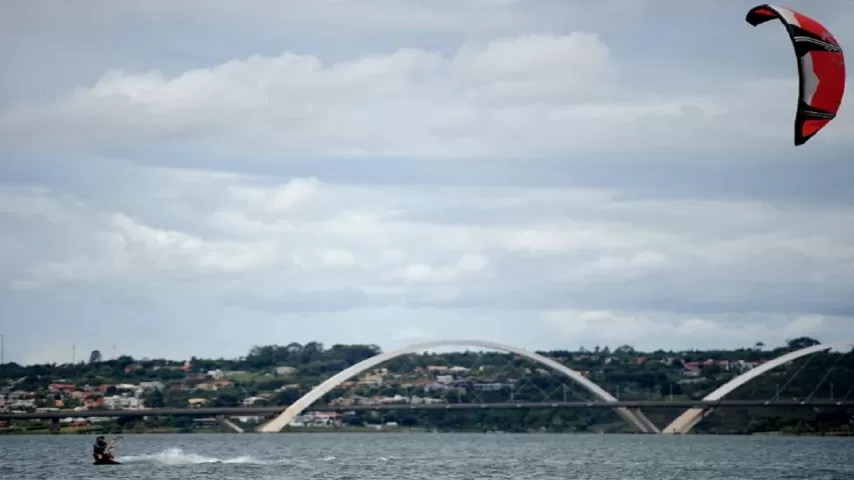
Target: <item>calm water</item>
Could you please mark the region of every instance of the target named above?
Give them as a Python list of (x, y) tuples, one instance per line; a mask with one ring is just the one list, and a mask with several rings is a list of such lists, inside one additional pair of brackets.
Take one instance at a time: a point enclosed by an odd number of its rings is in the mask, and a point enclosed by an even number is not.
[(854, 480), (854, 440), (827, 438), (776, 438), (709, 436), (669, 437), (603, 435), (368, 434), (347, 434), (223, 435), (126, 435), (117, 451), (121, 466), (93, 466), (90, 462), (91, 436), (64, 436), (0, 437), (0, 480), (75, 479), (155, 479), (159, 480), (278, 479), (371, 480), (375, 479), (476, 480), (480, 479), (667, 480), (815, 479)]

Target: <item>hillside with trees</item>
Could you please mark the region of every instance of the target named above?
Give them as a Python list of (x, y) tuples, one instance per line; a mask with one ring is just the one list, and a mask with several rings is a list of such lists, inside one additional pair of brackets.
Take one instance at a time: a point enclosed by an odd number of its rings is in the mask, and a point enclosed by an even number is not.
[[(92, 351), (87, 361), (74, 364), (29, 365), (7, 364), (0, 366), (0, 407), (8, 411), (29, 411), (46, 408), (68, 410), (70, 418), (75, 410), (206, 406), (289, 405), (325, 379), (381, 352), (376, 345), (332, 345), (311, 342), (302, 344), (254, 346), (244, 357), (229, 359), (137, 359), (126, 356), (105, 360), (99, 351)], [(415, 354), (399, 357), (342, 385), (318, 403), (340, 406), (340, 426), (387, 425), (445, 430), (508, 431), (627, 431), (627, 427), (610, 410), (420, 410), (347, 412), (348, 405), (395, 402), (527, 402), (592, 400), (589, 394), (558, 373), (520, 357), (492, 351), (463, 351), (459, 352)], [(819, 343), (813, 338), (801, 337), (771, 349), (760, 343), (734, 350), (640, 352), (629, 346), (538, 352), (578, 371), (622, 400), (676, 400), (699, 399), (732, 378), (788, 352)], [(734, 392), (727, 399), (854, 399), (854, 351), (820, 353), (788, 364)], [(787, 432), (791, 433), (852, 432), (852, 411), (804, 409), (727, 409), (715, 413), (698, 425), (695, 431), (725, 433)], [(682, 412), (678, 409), (664, 409), (645, 412), (657, 425), (663, 426)], [(179, 425), (182, 430), (192, 430), (192, 421), (180, 419), (152, 419), (148, 428)]]

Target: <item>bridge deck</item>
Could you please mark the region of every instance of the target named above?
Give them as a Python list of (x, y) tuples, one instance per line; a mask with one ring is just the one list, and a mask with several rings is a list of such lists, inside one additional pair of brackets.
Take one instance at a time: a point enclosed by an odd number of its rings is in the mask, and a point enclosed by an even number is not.
[[(854, 408), (854, 401), (816, 400), (809, 401), (785, 400), (720, 400), (718, 401), (677, 401), (555, 402), (477, 403), (400, 404), (337, 406), (319, 405), (310, 407), (309, 411), (325, 411), (344, 412), (348, 411), (411, 410), (455, 410), (478, 409), (564, 409), (609, 408), (672, 409), (705, 408), (815, 408), (823, 407), (838, 408)], [(227, 417), (272, 415), (280, 413), (288, 406), (270, 406), (266, 407), (203, 408), (168, 408), (125, 410), (101, 410), (16, 413), (0, 413), (0, 420), (19, 420), (106, 417), (184, 416), (202, 417), (223, 415)]]

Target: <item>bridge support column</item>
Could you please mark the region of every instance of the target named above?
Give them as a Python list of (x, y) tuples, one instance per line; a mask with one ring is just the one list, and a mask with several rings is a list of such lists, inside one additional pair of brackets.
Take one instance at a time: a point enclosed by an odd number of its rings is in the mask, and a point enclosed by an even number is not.
[(59, 434), (61, 429), (60, 421), (58, 418), (54, 418), (51, 420), (50, 433), (54, 435)]
[(223, 415), (218, 415), (216, 418), (219, 424), (236, 433), (242, 433), (246, 432), (242, 428), (231, 421)]
[(660, 429), (639, 409), (633, 409), (632, 412), (643, 425), (645, 427), (643, 433), (653, 433), (657, 434), (661, 433)]
[(664, 434), (668, 434), (672, 435), (677, 434), (685, 434), (695, 427), (698, 423), (710, 415), (714, 411), (714, 407), (707, 407), (703, 408), (692, 408), (688, 410), (681, 415), (660, 433)]

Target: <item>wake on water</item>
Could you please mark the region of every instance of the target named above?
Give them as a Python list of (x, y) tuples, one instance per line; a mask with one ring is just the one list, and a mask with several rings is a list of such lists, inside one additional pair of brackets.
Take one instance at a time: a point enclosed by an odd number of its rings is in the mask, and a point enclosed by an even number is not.
[[(153, 463), (167, 465), (185, 465), (208, 464), (247, 464), (264, 465), (285, 464), (292, 463), (287, 459), (271, 460), (259, 459), (249, 456), (243, 456), (228, 458), (222, 458), (210, 457), (193, 453), (187, 453), (179, 448), (172, 448), (153, 454), (147, 454), (131, 456), (123, 456), (116, 458), (119, 463)], [(328, 457), (321, 459), (324, 461), (332, 461), (336, 457)]]
[[(211, 457), (194, 453), (185, 452), (180, 448), (169, 448), (158, 453), (127, 456), (120, 456), (115, 459), (122, 464), (149, 464), (174, 465), (229, 464), (258, 465), (291, 465), (306, 468), (313, 468), (312, 463), (317, 462), (329, 462), (337, 460), (335, 456), (329, 456), (313, 459), (294, 460), (283, 458), (274, 460), (256, 458), (248, 455), (224, 458)], [(385, 457), (378, 457), (374, 460), (381, 462), (388, 462), (393, 459)]]

